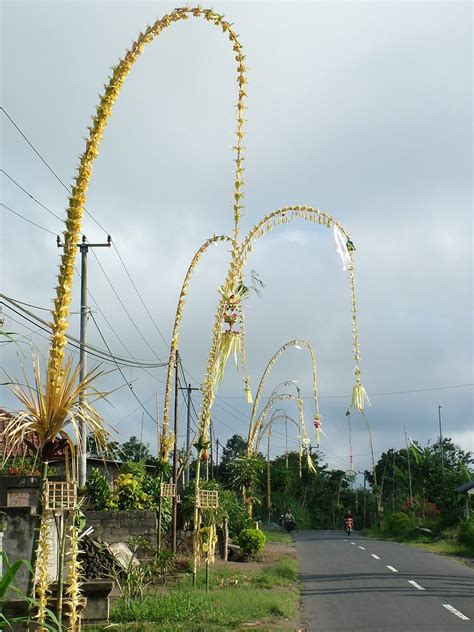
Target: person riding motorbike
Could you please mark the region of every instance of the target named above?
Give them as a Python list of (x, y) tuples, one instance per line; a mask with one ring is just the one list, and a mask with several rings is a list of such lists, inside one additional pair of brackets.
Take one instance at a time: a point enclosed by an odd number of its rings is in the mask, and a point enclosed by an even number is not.
[(284, 526), (287, 532), (294, 530), (298, 531), (295, 519), (290, 509), (288, 509), (284, 516)]
[(351, 510), (348, 510), (345, 517), (345, 530), (348, 536), (349, 535), (350, 535), (353, 529), (353, 519), (352, 515)]

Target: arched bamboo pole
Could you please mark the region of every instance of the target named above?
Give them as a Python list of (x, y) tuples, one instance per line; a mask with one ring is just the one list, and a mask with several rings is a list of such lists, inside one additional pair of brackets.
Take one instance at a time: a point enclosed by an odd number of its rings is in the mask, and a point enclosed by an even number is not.
[(320, 419), (318, 404), (317, 368), (316, 361), (316, 356), (310, 343), (304, 340), (294, 339), (281, 346), (272, 357), (268, 363), (261, 377), (256, 393), (249, 426), (248, 441), (248, 446), (254, 441), (254, 430), (255, 416), (257, 412), (263, 387), (273, 367), (280, 357), (284, 353), (290, 348), (295, 347), (303, 347), (307, 349), (310, 355), (312, 368), (312, 375), (314, 402), (315, 407), (314, 414), (315, 421)]
[(274, 415), (283, 409), (277, 409), (272, 415), (269, 421), (261, 427), (260, 431), (256, 439), (256, 443), (255, 452), (258, 453), (260, 449), (263, 438), (268, 429), (272, 429), (275, 422), (280, 420), (291, 421), (300, 432), (300, 427), (298, 423), (295, 419), (290, 416), (286, 414), (280, 415)]
[(248, 455), (250, 456), (256, 452), (256, 447), (254, 446), (255, 440), (264, 422), (266, 417), (276, 401), (282, 401), (293, 400), (297, 402), (298, 410), (298, 416), (301, 429), (302, 441), (303, 446), (307, 447), (310, 443), (305, 424), (303, 407), (299, 392), (295, 395), (290, 393), (276, 394), (270, 398), (255, 423), (255, 431), (252, 443), (250, 447), (248, 445)]
[[(267, 499), (268, 521), (270, 525), (271, 519), (271, 512), (272, 508), (271, 497), (271, 460), (270, 462), (271, 432), (273, 427), (273, 423), (278, 420), (283, 419), (292, 421), (298, 430), (299, 432), (298, 437), (301, 442), (300, 429), (300, 425), (292, 418), (285, 414), (283, 415), (277, 415), (275, 414), (283, 410), (278, 408), (272, 415), (270, 420), (262, 427), (258, 437), (257, 438), (257, 443), (256, 452), (260, 450), (260, 445), (264, 435), (267, 435)], [(299, 452), (301, 455), (301, 447)], [(300, 470), (301, 468), (301, 461), (300, 463)]]
[[(225, 235), (214, 236), (205, 241), (195, 253), (186, 273), (182, 286), (178, 300), (170, 345), (170, 349), (165, 390), (163, 413), (163, 428), (169, 428), (171, 401), (171, 395), (176, 352), (178, 348), (180, 329), (186, 297), (188, 293), (190, 282), (195, 269), (202, 256), (212, 244), (216, 244), (223, 241), (232, 242), (231, 238)], [(162, 434), (160, 445), (160, 457), (162, 461), (166, 461), (174, 440), (173, 434), (169, 432)]]
[[(246, 73), (245, 58), (238, 38), (231, 26), (221, 15), (209, 9), (184, 7), (173, 10), (140, 33), (131, 48), (113, 69), (113, 73), (100, 100), (90, 128), (85, 150), (81, 157), (67, 212), (66, 227), (64, 234), (64, 243), (54, 303), (52, 328), (53, 332), (49, 356), (49, 372), (59, 371), (62, 365), (67, 341), (65, 335), (68, 325), (74, 265), (88, 188), (94, 160), (98, 156), (100, 143), (115, 102), (119, 95), (125, 79), (147, 44), (151, 43), (161, 32), (172, 24), (191, 17), (202, 18), (219, 27), (228, 37), (232, 45), (237, 65), (238, 94), (235, 155), (235, 171), (233, 201), (233, 213), (234, 221), (232, 259), (231, 267), (236, 270), (236, 257), (238, 233), (238, 224), (242, 207), (241, 203), (243, 182), (243, 154), (244, 120)], [(164, 428), (165, 435), (168, 429)]]
[(369, 401), (361, 383), (360, 358), (360, 352), (355, 284), (355, 273), (353, 257), (352, 253), (355, 249), (348, 232), (342, 224), (326, 212), (314, 207), (303, 205), (290, 205), (276, 210), (264, 216), (249, 232), (240, 246), (240, 265), (243, 270), (248, 256), (252, 250), (254, 242), (277, 226), (301, 219), (336, 229), (342, 234), (346, 241), (347, 256), (350, 263), (347, 267), (348, 276), (350, 281), (353, 349), (353, 355), (355, 362), (354, 372), (355, 376), (355, 384), (352, 396), (352, 404), (359, 412), (363, 412), (365, 400)]

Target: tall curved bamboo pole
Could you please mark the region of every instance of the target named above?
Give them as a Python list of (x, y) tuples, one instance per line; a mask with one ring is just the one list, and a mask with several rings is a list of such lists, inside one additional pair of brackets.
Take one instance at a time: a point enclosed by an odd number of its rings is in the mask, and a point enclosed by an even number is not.
[(309, 438), (307, 434), (304, 418), (304, 414), (303, 410), (302, 401), (299, 395), (295, 395), (288, 393), (277, 394), (270, 398), (255, 423), (255, 430), (252, 436), (252, 442), (248, 448), (248, 455), (250, 456), (256, 452), (255, 445), (254, 447), (255, 440), (263, 424), (268, 413), (271, 409), (276, 401), (293, 400), (297, 402), (299, 419), (302, 436), (302, 442), (305, 446), (309, 445)]
[(349, 234), (342, 224), (326, 212), (314, 207), (303, 205), (290, 205), (276, 210), (264, 216), (249, 232), (240, 246), (240, 264), (242, 271), (248, 256), (253, 248), (253, 243), (275, 227), (282, 224), (286, 224), (300, 219), (326, 226), (327, 228), (336, 227), (346, 239), (348, 257), (350, 262), (347, 270), (350, 283), (351, 299), (352, 328), (353, 348), (355, 382), (352, 397), (352, 404), (359, 412), (363, 411), (365, 402), (368, 398), (364, 388), (361, 383), (359, 333), (358, 328), (356, 294), (355, 287), (355, 272), (352, 252), (355, 250)]
[(189, 288), (190, 282), (195, 269), (201, 257), (210, 245), (223, 241), (233, 242), (231, 238), (225, 235), (215, 235), (203, 243), (194, 255), (185, 275), (178, 301), (171, 339), (164, 400), (163, 415), (163, 427), (167, 430), (166, 434), (163, 432), (160, 443), (160, 457), (162, 461), (166, 461), (174, 440), (174, 435), (168, 431), (169, 427), (171, 403), (171, 396), (173, 377), (173, 372), (177, 349), (178, 351), (179, 336), (184, 307)]
[(106, 125), (112, 113), (113, 106), (128, 74), (147, 44), (151, 43), (162, 31), (174, 23), (191, 17), (202, 18), (219, 27), (228, 37), (232, 45), (237, 65), (238, 94), (235, 155), (235, 171), (233, 201), (234, 230), (231, 268), (236, 269), (236, 256), (238, 233), (238, 224), (242, 207), (243, 167), (244, 107), (246, 94), (245, 87), (247, 82), (245, 60), (240, 43), (230, 24), (219, 14), (209, 9), (184, 7), (172, 11), (141, 33), (126, 54), (113, 69), (113, 73), (100, 100), (90, 128), (85, 150), (80, 159), (80, 163), (67, 210), (66, 229), (64, 235), (64, 244), (54, 302), (52, 329), (53, 333), (49, 355), (49, 368), (51, 373), (57, 372), (61, 367), (67, 342), (65, 334), (68, 326), (72, 284), (77, 246), (81, 228), (87, 191), (92, 173), (92, 165), (99, 152), (99, 148)]
[(261, 377), (256, 393), (249, 426), (248, 441), (250, 443), (252, 438), (254, 421), (259, 405), (263, 387), (274, 365), (278, 360), (282, 354), (292, 347), (304, 347), (309, 351), (311, 359), (314, 402), (315, 407), (314, 416), (315, 421), (319, 419), (318, 394), (316, 361), (316, 357), (313, 349), (310, 343), (304, 340), (294, 339), (281, 346), (272, 357), (268, 363)]

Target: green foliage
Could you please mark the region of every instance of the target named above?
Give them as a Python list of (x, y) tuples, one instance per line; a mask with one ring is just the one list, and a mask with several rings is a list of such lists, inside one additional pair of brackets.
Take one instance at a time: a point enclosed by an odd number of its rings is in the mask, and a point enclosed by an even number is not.
[(175, 554), (166, 549), (162, 549), (156, 552), (155, 559), (156, 565), (159, 571), (163, 583), (164, 582), (165, 574), (173, 569), (175, 561)]
[(265, 545), (266, 539), (265, 533), (260, 530), (248, 528), (241, 531), (237, 539), (237, 543), (244, 553), (253, 557), (259, 554), (263, 549)]
[(149, 449), (149, 444), (144, 444), (138, 440), (136, 436), (131, 436), (129, 440), (122, 444), (121, 449), (121, 455), (124, 460), (138, 462), (142, 461), (146, 462), (151, 456)]
[[(231, 537), (236, 537), (240, 531), (249, 525), (249, 519), (241, 498), (232, 490), (223, 490), (221, 485), (217, 481), (201, 481), (200, 488), (219, 491), (219, 508), (216, 510), (207, 510), (202, 512), (202, 516), (204, 524), (209, 524), (214, 521), (219, 525), (223, 524), (224, 518), (228, 518), (228, 523), (229, 533)], [(192, 520), (193, 516), (195, 497), (195, 481), (191, 481), (185, 491), (182, 499), (181, 508), (184, 516), (186, 520)]]
[(128, 460), (121, 464), (120, 470), (122, 474), (132, 474), (134, 478), (135, 478), (141, 481), (145, 478), (146, 474), (145, 461), (143, 460), (138, 461)]
[[(262, 621), (272, 629), (280, 629), (277, 624), (281, 618), (291, 619), (296, 615), (299, 598), (297, 583), (297, 572), (295, 559), (282, 558), (273, 566), (262, 571), (248, 571), (244, 573), (226, 568), (212, 571), (209, 595), (192, 587), (190, 579), (183, 581), (174, 589), (158, 595), (148, 595), (128, 605), (121, 599), (116, 601), (111, 612), (111, 620), (118, 623), (135, 621), (135, 625), (128, 623), (127, 628), (119, 626), (117, 629), (123, 632), (134, 630), (155, 630), (158, 624), (160, 630), (192, 630), (196, 632), (207, 632), (240, 629), (246, 623)], [(203, 585), (204, 581), (203, 570), (198, 572), (198, 585)]]
[(412, 519), (406, 514), (402, 512), (398, 512), (391, 515), (387, 521), (385, 527), (386, 531), (391, 534), (397, 536), (406, 536), (415, 530), (415, 525)]
[(38, 466), (38, 458), (24, 456), (4, 460), (0, 462), (0, 475), (13, 476), (17, 476), (40, 477), (40, 472)]
[[(27, 629), (30, 622), (30, 616), (19, 616), (6, 618), (4, 611), (4, 607), (7, 603), (7, 592), (14, 593), (16, 598), (24, 602), (29, 608), (34, 609), (38, 607), (37, 600), (27, 596), (15, 585), (15, 578), (21, 567), (25, 566), (31, 574), (33, 571), (31, 565), (27, 560), (18, 560), (10, 564), (8, 557), (4, 551), (0, 551), (0, 556), (2, 560), (2, 565), (4, 569), (4, 574), (0, 581), (0, 625), (6, 624), (11, 630), (11, 624), (23, 624)], [(43, 629), (49, 632), (60, 632), (61, 627), (57, 618), (50, 609), (46, 609), (46, 620), (43, 624)]]
[(474, 552), (474, 514), (471, 513), (470, 517), (461, 522), (459, 526), (458, 533), (458, 541), (470, 549)]
[(237, 537), (239, 533), (249, 525), (250, 521), (244, 505), (241, 498), (232, 490), (221, 490), (219, 493), (219, 512), (222, 517), (228, 517), (228, 524), (229, 534), (231, 538)]
[(97, 468), (93, 468), (90, 476), (86, 482), (85, 487), (89, 509), (100, 511), (110, 509), (112, 505), (112, 493), (108, 482), (106, 478)]
[(243, 455), (237, 456), (230, 462), (229, 467), (231, 475), (232, 484), (234, 488), (244, 488), (250, 492), (254, 492), (258, 485), (260, 477), (263, 472), (265, 465), (264, 459), (259, 455), (250, 455), (245, 454)]
[[(441, 445), (439, 441), (423, 448), (412, 442), (408, 448), (396, 451), (390, 450), (383, 454), (376, 465), (376, 476), (382, 491), (382, 500), (386, 507), (398, 509), (413, 509), (416, 517), (423, 519), (427, 518), (434, 519), (440, 517), (442, 528), (457, 524), (462, 516), (463, 506), (462, 499), (454, 493), (454, 489), (472, 477), (469, 467), (472, 462), (471, 453), (463, 451), (454, 444), (450, 438), (444, 438)], [(411, 484), (412, 498), (410, 498), (410, 477), (411, 473)], [(373, 476), (368, 478), (373, 484)]]
[(141, 510), (149, 508), (152, 503), (149, 495), (144, 492), (142, 486), (142, 482), (130, 473), (119, 475), (115, 483), (113, 495), (113, 507), (119, 510)]
[(218, 470), (218, 477), (226, 487), (232, 484), (232, 480), (230, 465), (236, 457), (244, 455), (247, 450), (247, 442), (239, 435), (235, 433), (227, 442), (223, 450)]
[(254, 577), (252, 577), (252, 581), (256, 583), (261, 587), (269, 589), (275, 586), (287, 586), (297, 582), (298, 580), (298, 566), (296, 560), (287, 556), (284, 556), (278, 560), (275, 566), (256, 573)]

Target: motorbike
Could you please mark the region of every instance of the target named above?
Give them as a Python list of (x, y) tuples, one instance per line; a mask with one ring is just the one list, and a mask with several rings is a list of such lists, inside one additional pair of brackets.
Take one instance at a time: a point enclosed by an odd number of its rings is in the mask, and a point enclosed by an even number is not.
[(345, 530), (348, 536), (350, 536), (353, 529), (353, 522), (352, 518), (348, 518), (345, 522)]
[(296, 523), (293, 521), (295, 520), (288, 520), (284, 522), (284, 527), (287, 533), (289, 533), (292, 531), (296, 529)]

